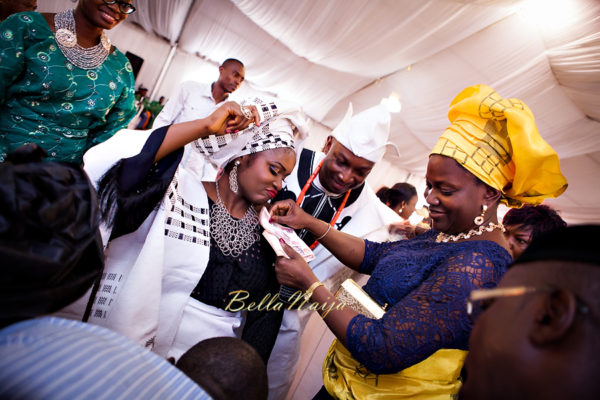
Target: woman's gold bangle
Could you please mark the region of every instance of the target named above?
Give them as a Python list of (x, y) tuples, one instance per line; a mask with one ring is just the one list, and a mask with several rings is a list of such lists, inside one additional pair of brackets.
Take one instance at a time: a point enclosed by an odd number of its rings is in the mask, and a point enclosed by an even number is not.
[(305, 299), (308, 300), (309, 300), (315, 290), (319, 287), (324, 285), (322, 282), (318, 281), (316, 281), (308, 288), (304, 294)]
[(331, 225), (329, 224), (327, 224), (328, 226), (327, 230), (322, 235), (315, 239), (315, 241), (319, 241), (325, 237), (329, 232), (331, 228)]

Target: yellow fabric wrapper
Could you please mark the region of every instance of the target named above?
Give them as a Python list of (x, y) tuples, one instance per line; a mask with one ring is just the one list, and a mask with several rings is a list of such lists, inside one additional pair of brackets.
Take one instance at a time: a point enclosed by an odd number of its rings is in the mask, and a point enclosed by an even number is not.
[(440, 349), (426, 359), (395, 374), (374, 374), (354, 359), (347, 349), (336, 339), (332, 344), (324, 361), (322, 373), (324, 385), (330, 395), (341, 400), (378, 400), (410, 398), (416, 400), (448, 400), (455, 398), (462, 384), (459, 377), (467, 351), (452, 349)]
[(517, 99), (503, 99), (491, 88), (485, 85), (476, 85), (465, 89), (452, 101), (448, 114), (451, 124), (442, 135), (430, 153), (451, 157), (486, 184), (502, 192), (502, 202), (512, 207), (519, 207), (525, 203), (539, 205), (546, 198), (559, 196), (567, 189), (567, 181), (560, 171), (558, 155), (538, 132), (532, 112), (523, 102)]

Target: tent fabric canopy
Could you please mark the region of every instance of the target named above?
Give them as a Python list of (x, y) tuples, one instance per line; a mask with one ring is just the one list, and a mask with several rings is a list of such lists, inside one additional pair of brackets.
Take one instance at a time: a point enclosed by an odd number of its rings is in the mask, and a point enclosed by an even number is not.
[[(328, 133), (341, 119), (350, 101), (358, 113), (394, 93), (400, 97), (402, 112), (392, 115), (391, 139), (399, 147), (401, 155), (389, 149), (385, 158), (370, 175), (369, 181), (375, 188), (407, 180), (422, 189), (428, 153), (447, 124), (448, 103), (466, 86), (485, 82), (503, 96), (521, 98), (533, 110), (540, 133), (559, 153), (563, 172), (569, 181), (569, 188), (561, 197), (547, 201), (570, 223), (600, 222), (600, 188), (595, 183), (600, 174), (600, 2), (593, 0), (336, 0), (269, 1), (253, 0), (133, 0), (138, 11), (108, 34), (121, 51), (130, 51), (146, 59), (136, 80), (157, 95), (171, 96), (182, 81), (189, 80), (212, 82), (217, 76), (217, 66), (228, 57), (239, 58), (246, 66), (246, 81), (234, 97), (246, 97), (258, 92), (298, 103), (315, 123), (309, 144), (318, 149)], [(56, 11), (73, 7), (73, 0), (43, 0), (38, 3), (40, 11)], [(162, 80), (157, 79), (174, 46), (177, 50)]]

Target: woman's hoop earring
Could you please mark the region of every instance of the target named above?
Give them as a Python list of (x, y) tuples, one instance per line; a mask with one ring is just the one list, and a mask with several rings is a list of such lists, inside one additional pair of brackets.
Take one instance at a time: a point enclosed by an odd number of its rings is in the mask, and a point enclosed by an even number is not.
[(240, 164), (240, 160), (236, 160), (232, 169), (229, 174), (229, 184), (230, 188), (233, 193), (237, 194), (239, 189), (238, 184), (237, 169)]
[(477, 216), (474, 220), (474, 222), (477, 226), (481, 226), (482, 225), (484, 221), (484, 217), (486, 212), (488, 208), (487, 205), (483, 205), (482, 207), (482, 211), (481, 215)]

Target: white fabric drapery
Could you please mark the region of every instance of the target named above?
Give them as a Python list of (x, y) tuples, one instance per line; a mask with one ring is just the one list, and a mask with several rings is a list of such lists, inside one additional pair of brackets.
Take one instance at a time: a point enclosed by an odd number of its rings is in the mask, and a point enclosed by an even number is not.
[[(557, 150), (570, 185), (564, 196), (547, 202), (558, 208), (565, 219), (573, 223), (600, 221), (600, 188), (593, 184), (600, 174), (600, 3), (595, 0), (545, 1), (546, 9), (562, 2), (570, 7), (555, 24), (537, 23), (523, 12), (532, 0), (343, 0), (333, 1), (305, 0), (296, 2), (248, 0), (133, 0), (138, 11), (108, 35), (121, 50), (132, 52), (146, 59), (136, 83), (156, 90), (156, 95), (170, 96), (180, 82), (189, 79), (211, 82), (217, 77), (217, 66), (227, 57), (240, 58), (246, 65), (246, 82), (234, 97), (243, 98), (255, 92), (270, 94), (300, 104), (306, 113), (322, 127), (310, 140), (318, 149), (330, 129), (337, 124), (351, 100), (357, 113), (372, 106), (394, 91), (400, 96), (404, 109), (392, 117), (392, 139), (401, 150), (400, 158), (390, 149), (383, 163), (375, 168), (369, 180), (375, 188), (402, 180), (409, 174), (412, 182), (421, 188), (429, 150), (447, 123), (447, 105), (462, 88), (477, 83), (489, 84), (505, 97), (516, 97), (525, 101), (533, 111), (542, 136)], [(56, 11), (74, 6), (72, 0), (40, 0), (39, 11)], [(179, 48), (159, 88), (154, 85), (171, 47), (176, 42)]]

